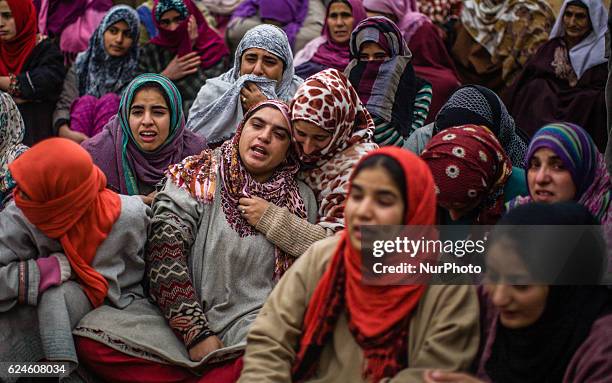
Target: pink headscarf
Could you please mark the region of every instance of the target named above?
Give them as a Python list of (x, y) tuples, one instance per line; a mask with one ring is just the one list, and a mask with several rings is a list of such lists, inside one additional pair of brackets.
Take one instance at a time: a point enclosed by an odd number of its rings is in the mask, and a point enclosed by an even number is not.
[(311, 61), (322, 65), (328, 68), (334, 68), (343, 71), (350, 61), (350, 49), (348, 40), (342, 44), (338, 44), (332, 40), (327, 23), (327, 17), (332, 4), (339, 2), (347, 4), (351, 7), (353, 18), (353, 29), (363, 20), (367, 17), (366, 12), (361, 0), (333, 0), (327, 7), (325, 22), (322, 35), (309, 43), (297, 54), (294, 60), (294, 65), (297, 66), (306, 62)]
[[(156, 0), (153, 9), (153, 19), (159, 33), (156, 37), (150, 40), (151, 43), (165, 48), (172, 52), (182, 56), (194, 51), (198, 52), (201, 59), (201, 67), (205, 69), (209, 68), (216, 64), (225, 56), (229, 55), (229, 51), (223, 40), (207, 23), (202, 14), (192, 0), (183, 0), (189, 14), (174, 31), (167, 30), (160, 25), (157, 17), (162, 15), (156, 15), (156, 11), (160, 0)], [(192, 48), (188, 30), (189, 15), (194, 15), (198, 28), (198, 36)]]
[(395, 16), (398, 20), (397, 24), (403, 35), (405, 40), (408, 42), (412, 36), (425, 22), (429, 22), (429, 19), (424, 15), (418, 12), (416, 0), (364, 0), (363, 4), (366, 10), (379, 13), (389, 14)]

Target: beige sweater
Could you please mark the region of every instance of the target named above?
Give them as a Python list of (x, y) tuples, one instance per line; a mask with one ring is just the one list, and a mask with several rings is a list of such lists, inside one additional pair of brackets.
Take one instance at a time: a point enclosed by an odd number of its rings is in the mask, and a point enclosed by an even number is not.
[[(339, 235), (315, 243), (287, 272), (273, 291), (253, 325), (247, 337), (247, 347), (240, 382), (291, 382), (291, 370), (302, 333), (303, 318), (309, 301), (339, 241)], [(467, 369), (476, 355), (479, 341), (479, 309), (477, 296), (474, 286), (430, 286), (422, 298), (410, 322), (408, 349), (408, 367), (386, 382), (421, 382), (423, 370), (433, 368), (458, 371)], [(339, 318), (333, 333), (333, 338), (322, 351), (317, 374), (310, 382), (364, 382), (361, 373), (364, 362), (363, 353), (348, 329), (347, 318), (344, 312)]]

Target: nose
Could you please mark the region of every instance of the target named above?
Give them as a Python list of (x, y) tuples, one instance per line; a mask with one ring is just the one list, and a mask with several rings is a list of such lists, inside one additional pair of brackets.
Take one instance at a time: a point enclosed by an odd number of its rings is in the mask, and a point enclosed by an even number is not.
[(151, 125), (153, 122), (151, 111), (147, 110), (144, 113), (143, 118), (141, 123), (144, 125)]
[(539, 184), (544, 184), (549, 182), (550, 180), (548, 169), (544, 166), (541, 166), (538, 170), (537, 172), (535, 181)]
[(123, 33), (118, 33), (116, 39), (116, 43), (120, 45), (120, 43), (121, 45), (124, 39)]
[(272, 134), (272, 127), (268, 127), (270, 128), (263, 129), (257, 137), (259, 140), (265, 143), (267, 143), (271, 142)]
[(257, 63), (256, 63), (252, 73), (255, 75), (260, 76), (261, 76), (264, 74), (263, 69), (263, 61), (258, 59)]
[(507, 285), (498, 284), (493, 286), (491, 293), (491, 301), (495, 306), (500, 307), (506, 306), (510, 303), (510, 299), (509, 286)]
[(367, 223), (372, 220), (373, 214), (372, 215), (373, 207), (373, 200), (368, 195), (360, 200), (356, 209), (355, 210), (355, 215), (359, 220), (362, 224)]
[(310, 138), (307, 138), (302, 144), (302, 148), (304, 153), (308, 155), (309, 155), (315, 152), (317, 148), (315, 146)]

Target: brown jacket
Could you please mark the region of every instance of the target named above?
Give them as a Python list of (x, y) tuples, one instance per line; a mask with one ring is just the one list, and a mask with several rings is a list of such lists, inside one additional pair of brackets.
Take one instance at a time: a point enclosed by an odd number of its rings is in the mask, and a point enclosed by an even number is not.
[[(315, 243), (287, 272), (272, 292), (249, 332), (243, 370), (239, 382), (291, 382), (291, 370), (302, 333), (303, 319), (307, 305), (341, 237), (334, 236)], [(430, 286), (422, 298), (410, 322), (408, 349), (408, 367), (386, 382), (421, 382), (423, 370), (433, 368), (459, 371), (468, 369), (476, 355), (479, 341), (479, 307), (475, 288), (471, 286)], [(362, 382), (363, 353), (348, 328), (346, 313), (341, 313), (333, 333), (333, 338), (322, 350), (317, 373), (311, 382)]]

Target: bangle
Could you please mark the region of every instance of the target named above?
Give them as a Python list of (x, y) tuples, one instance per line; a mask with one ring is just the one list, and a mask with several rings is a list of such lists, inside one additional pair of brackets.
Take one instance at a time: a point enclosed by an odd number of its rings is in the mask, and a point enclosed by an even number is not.
[(19, 96), (20, 93), (19, 88), (19, 83), (17, 78), (15, 74), (14, 73), (10, 73), (8, 74), (9, 80), (9, 84), (8, 93), (12, 96), (17, 97), (15, 96)]

